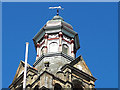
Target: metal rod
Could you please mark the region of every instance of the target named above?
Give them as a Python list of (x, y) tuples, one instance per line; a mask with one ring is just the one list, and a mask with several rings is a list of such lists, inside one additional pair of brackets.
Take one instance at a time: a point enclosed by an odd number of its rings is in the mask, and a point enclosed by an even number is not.
[(28, 47), (29, 43), (27, 41), (26, 44), (26, 49), (25, 58), (25, 62), (24, 75), (23, 86), (23, 90), (27, 89), (26, 88), (26, 78), (27, 66), (28, 53)]
[(57, 7), (57, 17), (59, 14), (59, 9)]

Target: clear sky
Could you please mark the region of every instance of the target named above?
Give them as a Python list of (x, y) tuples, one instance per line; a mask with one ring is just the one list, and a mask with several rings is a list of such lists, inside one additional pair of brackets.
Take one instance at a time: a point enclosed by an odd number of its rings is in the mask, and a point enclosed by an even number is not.
[(17, 69), (20, 62), (20, 60), (24, 60), (25, 52), (25, 44), (28, 40), (29, 44), (29, 50), (28, 63), (32, 66), (34, 62), (36, 57), (36, 53), (32, 39), (48, 20), (52, 19), (56, 14), (56, 10), (49, 10), (48, 7), (51, 6), (57, 6), (61, 5), (64, 9), (65, 10), (60, 11), (60, 16), (67, 22), (73, 26), (74, 31), (78, 32), (80, 43), (81, 48), (77, 51), (77, 56), (82, 55), (85, 61), (92, 73), (94, 77), (98, 79), (95, 84), (97, 89), (98, 88), (117, 88), (118, 86), (118, 4), (117, 2), (111, 3), (109, 2), (105, 3), (97, 3), (87, 2), (83, 3), (79, 2), (75, 3), (44, 3), (38, 2), (40, 3), (3, 3), (2, 16), (3, 16), (2, 27), (2, 80), (2, 88), (6, 88), (11, 84), (14, 77)]

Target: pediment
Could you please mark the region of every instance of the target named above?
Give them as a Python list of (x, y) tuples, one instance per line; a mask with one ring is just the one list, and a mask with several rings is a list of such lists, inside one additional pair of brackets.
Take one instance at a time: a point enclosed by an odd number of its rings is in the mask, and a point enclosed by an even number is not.
[(77, 58), (72, 62), (71, 63), (73, 66), (74, 67), (90, 75), (91, 76), (93, 76), (87, 65), (84, 60), (82, 56), (80, 56)]
[[(14, 75), (13, 83), (24, 71), (25, 62), (21, 60), (16, 72), (15, 77)], [(31, 66), (29, 64), (26, 65)]]

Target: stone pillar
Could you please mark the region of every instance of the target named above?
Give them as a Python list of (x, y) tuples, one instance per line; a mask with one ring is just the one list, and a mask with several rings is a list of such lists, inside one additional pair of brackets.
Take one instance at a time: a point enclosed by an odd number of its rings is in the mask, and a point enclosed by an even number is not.
[(37, 43), (37, 52), (36, 61), (40, 55), (39, 51), (40, 47), (40, 45), (41, 44)]
[(72, 39), (71, 42), (71, 55), (74, 59), (75, 58), (74, 49), (74, 39)]
[(59, 52), (62, 52), (62, 36), (63, 36), (62, 32), (59, 32)]
[(44, 39), (45, 37), (45, 42), (44, 53), (47, 53), (47, 48), (48, 38), (48, 34), (45, 34)]
[(94, 83), (91, 79), (90, 81), (90, 85), (89, 86), (90, 90), (93, 90), (94, 86), (93, 87)]

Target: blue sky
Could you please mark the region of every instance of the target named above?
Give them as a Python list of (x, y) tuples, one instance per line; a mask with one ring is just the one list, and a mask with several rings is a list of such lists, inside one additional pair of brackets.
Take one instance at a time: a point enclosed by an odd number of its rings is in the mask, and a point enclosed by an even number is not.
[(98, 2), (99, 3), (87, 2), (83, 3), (83, 2), (70, 3), (66, 2), (62, 3), (43, 3), (41, 2), (37, 3), (3, 3), (2, 14), (2, 68), (2, 88), (6, 88), (11, 84), (17, 69), (20, 62), (20, 60), (24, 60), (25, 52), (25, 44), (28, 40), (29, 44), (29, 50), (28, 63), (32, 66), (35, 60), (36, 54), (36, 53), (32, 39), (34, 36), (47, 21), (53, 18), (56, 14), (56, 10), (49, 10), (48, 7), (51, 6), (58, 6), (60, 5), (65, 9), (60, 11), (60, 16), (62, 16), (64, 20), (73, 26), (74, 31), (78, 32), (80, 43), (81, 48), (77, 51), (77, 56), (82, 55), (85, 61), (92, 73), (94, 77), (98, 79), (95, 84), (97, 89), (98, 88), (117, 88), (118, 86), (118, 3), (107, 2), (102, 3)]

